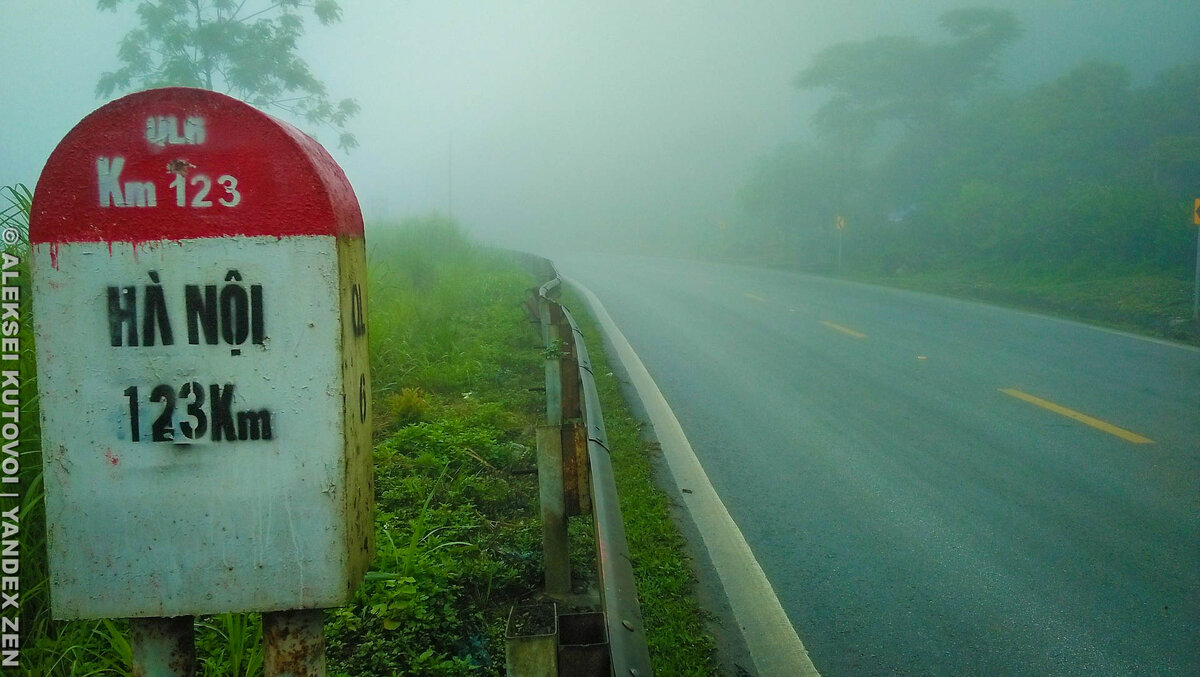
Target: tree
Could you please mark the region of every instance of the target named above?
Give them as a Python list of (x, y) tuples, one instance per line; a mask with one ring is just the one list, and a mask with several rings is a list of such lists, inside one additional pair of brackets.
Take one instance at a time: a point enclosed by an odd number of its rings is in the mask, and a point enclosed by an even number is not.
[[(309, 8), (323, 26), (340, 21), (341, 9), (335, 0), (283, 0), (255, 2), (251, 0), (140, 0), (136, 10), (140, 23), (120, 41), (118, 55), (123, 65), (115, 72), (105, 72), (97, 83), (97, 96), (107, 97), (118, 91), (167, 86), (188, 86), (222, 91), (262, 108), (278, 110), (317, 125), (331, 126), (339, 132), (338, 146), (347, 152), (358, 145), (355, 136), (344, 127), (360, 108), (353, 99), (331, 102), (323, 83), (313, 75), (306, 62), (297, 55), (297, 43), (304, 29), (303, 9)], [(98, 0), (98, 9), (114, 11), (125, 0)]]
[(1136, 114), (1153, 136), (1154, 140), (1147, 158), (1155, 184), (1169, 191), (1179, 199), (1186, 200), (1200, 183), (1200, 62), (1191, 62), (1174, 67), (1159, 74), (1152, 85), (1138, 94)]
[(890, 120), (901, 122), (910, 128), (940, 123), (951, 110), (953, 104), (997, 77), (996, 58), (1000, 50), (1021, 35), (1020, 24), (1011, 12), (980, 8), (966, 8), (944, 12), (940, 18), (940, 26), (955, 39), (931, 44), (913, 37), (885, 36), (862, 42), (842, 43), (824, 49), (815, 56), (812, 64), (797, 75), (793, 84), (802, 89), (824, 88), (833, 91), (833, 97), (816, 112), (815, 121), (819, 130), (847, 140), (862, 143), (869, 139), (879, 123)]

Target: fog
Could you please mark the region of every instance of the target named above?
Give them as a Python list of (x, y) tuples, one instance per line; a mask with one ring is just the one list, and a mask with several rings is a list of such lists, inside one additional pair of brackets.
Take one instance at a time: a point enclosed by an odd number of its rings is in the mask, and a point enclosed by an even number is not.
[[(827, 95), (795, 89), (791, 80), (825, 46), (887, 34), (936, 36), (938, 14), (964, 3), (948, 1), (838, 0), (728, 2), (724, 3), (545, 0), (517, 2), (343, 0), (343, 21), (325, 28), (309, 17), (301, 53), (334, 98), (355, 97), (363, 109), (350, 126), (362, 146), (348, 154), (336, 150), (370, 221), (434, 213), (451, 214), (482, 240), (542, 250), (574, 245), (620, 249), (656, 249), (685, 236), (702, 238), (738, 215), (737, 194), (758, 160), (780, 144), (808, 137), (811, 116)], [(104, 103), (93, 94), (100, 73), (117, 68), (117, 42), (137, 20), (128, 4), (115, 13), (99, 12), (91, 0), (56, 0), (45, 3), (6, 3), (0, 59), (7, 77), (0, 129), (0, 184), (33, 183), (54, 145), (83, 116)], [(1056, 78), (1087, 58), (1124, 64), (1139, 84), (1167, 66), (1200, 58), (1200, 3), (1171, 0), (993, 0), (985, 5), (1014, 11), (1025, 33), (1001, 58), (1005, 81), (1014, 87)], [(332, 148), (333, 133), (308, 129)]]

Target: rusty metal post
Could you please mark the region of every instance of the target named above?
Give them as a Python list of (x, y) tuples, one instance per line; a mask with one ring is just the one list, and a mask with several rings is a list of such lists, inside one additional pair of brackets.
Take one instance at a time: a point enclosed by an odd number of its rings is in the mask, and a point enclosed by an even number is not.
[(567, 514), (570, 516), (590, 514), (592, 509), (591, 504), (591, 484), (587, 445), (587, 428), (585, 422), (578, 420), (573, 420), (564, 423), (562, 427), (562, 443)]
[(543, 317), (543, 326), (546, 332), (546, 342), (547, 356), (545, 362), (545, 368), (547, 411), (547, 423), (553, 425), (560, 425), (563, 419), (562, 378), (562, 364), (557, 352), (561, 347), (561, 334), (559, 325), (554, 320), (553, 315), (561, 315), (561, 310), (557, 304), (547, 303), (549, 307), (548, 311)]
[[(605, 611), (613, 675), (640, 675), (645, 677), (653, 674), (632, 568), (612, 467), (610, 454), (597, 390), (585, 341), (576, 341), (576, 352), (582, 382), (581, 389), (587, 428), (587, 439), (590, 480), (602, 603)], [(567, 312), (573, 332), (579, 328)]]
[(564, 499), (561, 430), (560, 425), (544, 425), (537, 428), (537, 458), (539, 486), (540, 509), (543, 525), (543, 545), (547, 595), (562, 600), (570, 593), (571, 583), (567, 531), (568, 524)]
[(586, 429), (582, 420), (584, 416), (581, 395), (580, 365), (578, 361), (576, 343), (579, 339), (560, 307), (557, 316), (560, 337), (564, 349), (560, 362), (563, 431), (562, 440), (564, 485), (567, 514), (572, 516), (590, 513), (590, 503), (586, 446)]
[(264, 677), (325, 677), (325, 651), (323, 629), (324, 610), (319, 609), (306, 609), (262, 613), (263, 626)]
[(193, 616), (182, 616), (170, 618), (130, 618), (130, 641), (132, 653), (132, 677), (194, 677), (196, 665), (194, 642)]
[(578, 421), (565, 421), (560, 427), (561, 466), (562, 470), (565, 515), (569, 517), (582, 514), (580, 507), (578, 466), (574, 446), (574, 430), (579, 423)]
[(580, 395), (580, 386), (579, 365), (577, 360), (575, 347), (576, 339), (575, 334), (559, 307), (555, 319), (561, 344), (563, 348), (560, 364), (560, 371), (562, 402), (562, 416), (564, 421), (581, 418), (582, 414)]

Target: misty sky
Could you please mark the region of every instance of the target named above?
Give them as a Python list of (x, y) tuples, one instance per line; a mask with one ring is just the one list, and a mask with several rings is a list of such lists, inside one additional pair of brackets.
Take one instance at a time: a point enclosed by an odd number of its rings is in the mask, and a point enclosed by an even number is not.
[[(1141, 83), (1165, 66), (1200, 59), (1200, 3), (1193, 0), (995, 0), (986, 4), (945, 0), (749, 0), (738, 2), (515, 0), (505, 2), (426, 0), (343, 0), (343, 22), (323, 28), (310, 15), (303, 55), (334, 98), (355, 97), (363, 109), (351, 126), (362, 146), (348, 155), (336, 151), (370, 220), (451, 211), (481, 238), (522, 246), (659, 241), (680, 232), (701, 233), (736, 215), (735, 193), (758, 157), (782, 141), (802, 138), (821, 95), (795, 90), (789, 82), (817, 51), (831, 44), (886, 34), (916, 34), (937, 37), (936, 16), (947, 9), (970, 3), (1015, 10), (1026, 34), (1005, 56), (1007, 79), (1016, 85), (1056, 77), (1084, 59), (1097, 58), (1124, 63)], [(0, 117), (0, 185), (34, 182), (53, 147), (80, 118), (104, 103), (93, 95), (100, 72), (117, 69), (116, 43), (135, 22), (130, 5), (117, 14), (96, 11), (94, 0), (47, 0), (40, 2), (5, 2), (0, 55), (6, 86)], [(316, 136), (333, 147), (334, 133), (317, 129)]]

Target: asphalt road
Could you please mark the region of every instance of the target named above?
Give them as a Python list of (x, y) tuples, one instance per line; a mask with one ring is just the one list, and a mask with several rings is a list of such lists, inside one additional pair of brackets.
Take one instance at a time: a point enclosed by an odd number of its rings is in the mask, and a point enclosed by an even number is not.
[(707, 474), (753, 551), (822, 675), (1200, 675), (1200, 351), (980, 304), (774, 271), (645, 257), (556, 257), (560, 271), (594, 290), (645, 364), (677, 416)]

